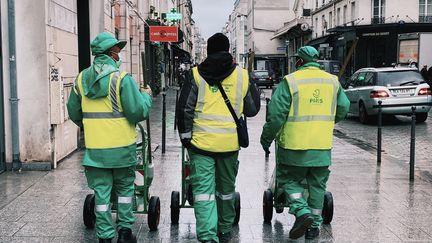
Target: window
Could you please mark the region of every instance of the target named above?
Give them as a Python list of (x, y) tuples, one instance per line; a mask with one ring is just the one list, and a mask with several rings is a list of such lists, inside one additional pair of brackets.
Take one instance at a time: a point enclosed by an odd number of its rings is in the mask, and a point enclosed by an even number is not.
[(331, 11), (329, 14), (329, 21), (328, 28), (332, 28), (333, 26), (333, 14)]
[(325, 0), (322, 0), (322, 5), (325, 5)]
[[(315, 26), (318, 27), (318, 23), (318, 18), (315, 18)], [(317, 29), (315, 32), (316, 38), (318, 35), (318, 28)]]
[(373, 5), (373, 14), (372, 23), (375, 24), (379, 24), (384, 23), (385, 13), (385, 0), (372, 0)]
[(322, 19), (321, 17), (322, 21), (322, 36), (324, 36), (325, 30), (326, 28), (327, 30), (327, 24), (325, 19), (325, 15), (322, 15)]
[(318, 8), (318, 0), (316, 0), (316, 8)]
[(352, 21), (356, 20), (356, 6), (355, 2), (351, 2), (351, 19)]
[(427, 22), (431, 23), (432, 21), (432, 0), (419, 0), (419, 22)]
[(340, 8), (337, 9), (336, 21), (336, 25), (339, 26), (340, 24)]
[(346, 24), (347, 22), (347, 5), (344, 5), (343, 10), (343, 24)]

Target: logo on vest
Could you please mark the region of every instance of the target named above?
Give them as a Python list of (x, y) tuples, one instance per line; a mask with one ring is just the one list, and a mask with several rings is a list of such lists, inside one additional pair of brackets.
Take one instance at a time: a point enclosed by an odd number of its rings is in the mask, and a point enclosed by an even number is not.
[(321, 104), (323, 103), (323, 99), (320, 96), (320, 91), (321, 90), (318, 89), (314, 90), (314, 91), (312, 95), (314, 97), (310, 98), (310, 103), (313, 104)]
[(214, 86), (209, 86), (210, 91), (213, 93), (214, 93), (218, 92), (218, 88), (215, 84)]

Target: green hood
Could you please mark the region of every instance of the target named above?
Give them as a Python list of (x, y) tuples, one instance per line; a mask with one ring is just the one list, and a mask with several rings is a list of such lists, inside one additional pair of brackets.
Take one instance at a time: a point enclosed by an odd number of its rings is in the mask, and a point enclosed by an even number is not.
[(108, 96), (109, 78), (109, 74), (114, 73), (112, 72), (118, 71), (115, 61), (110, 57), (104, 54), (96, 56), (94, 60), (92, 65), (83, 72), (82, 82), (84, 95), (88, 98), (93, 99), (104, 97)]

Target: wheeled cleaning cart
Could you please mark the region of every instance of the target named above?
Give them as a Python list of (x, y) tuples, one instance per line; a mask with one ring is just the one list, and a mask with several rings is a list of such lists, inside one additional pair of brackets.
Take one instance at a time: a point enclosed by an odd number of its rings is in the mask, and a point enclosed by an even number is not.
[[(285, 199), (283, 195), (276, 197), (276, 192), (278, 192), (278, 183), (276, 174), (276, 170), (278, 165), (277, 156), (276, 157), (276, 165), (272, 175), (271, 181), (268, 189), (264, 191), (263, 200), (263, 212), (264, 222), (269, 223), (271, 222), (273, 215), (273, 208), (275, 208), (276, 213), (282, 213), (285, 207), (289, 207), (289, 203), (285, 201)], [(333, 209), (334, 211), (333, 202), (333, 197), (331, 192), (327, 191), (324, 196), (324, 200), (322, 212), (323, 224), (330, 224), (333, 218)], [(307, 189), (307, 181), (303, 179), (302, 184), (305, 189)], [(276, 150), (275, 154), (277, 154), (277, 144), (275, 150)], [(305, 196), (307, 196), (307, 190), (305, 191)]]
[[(157, 230), (160, 219), (160, 200), (158, 196), (149, 196), (149, 191), (153, 178), (153, 166), (151, 154), (151, 148), (149, 131), (145, 131), (142, 125), (138, 123), (137, 127), (142, 138), (137, 140), (137, 160), (138, 162), (135, 169), (135, 191), (133, 199), (133, 203), (134, 213), (139, 214), (148, 214), (148, 224), (151, 231)], [(95, 204), (95, 198), (94, 194), (88, 194), (85, 199), (83, 211), (83, 217), (84, 223), (87, 228), (94, 228), (96, 219), (94, 210)], [(116, 190), (112, 190), (111, 198), (112, 210), (114, 213), (117, 208), (117, 197), (114, 192)], [(149, 125), (147, 122), (147, 130), (149, 130)]]
[[(171, 206), (170, 204), (171, 212), (171, 224), (178, 224), (180, 212), (180, 208), (193, 208), (193, 200), (192, 187), (190, 175), (190, 159), (186, 149), (182, 146), (182, 166), (181, 170), (182, 178), (182, 185), (181, 192), (177, 191), (172, 191), (171, 196)], [(235, 196), (235, 208), (236, 216), (233, 224), (238, 224), (240, 217), (240, 193), (236, 191)]]

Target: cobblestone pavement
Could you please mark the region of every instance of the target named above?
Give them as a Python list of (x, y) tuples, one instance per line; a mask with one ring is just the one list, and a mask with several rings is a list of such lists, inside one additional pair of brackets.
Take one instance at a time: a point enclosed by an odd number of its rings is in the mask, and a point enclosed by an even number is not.
[[(369, 147), (354, 143), (350, 137), (335, 137), (332, 172), (327, 189), (333, 193), (335, 204), (335, 214), (332, 224), (323, 226), (320, 237), (312, 242), (432, 242), (432, 223), (429, 218), (432, 213), (432, 184), (419, 173), (414, 184), (408, 181), (408, 171), (405, 164), (386, 156), (381, 167), (377, 167), (375, 160), (375, 152)], [(80, 161), (82, 157), (82, 151), (78, 151), (62, 162), (56, 170), (49, 172), (24, 172), (20, 174), (9, 172), (0, 174), (0, 242), (96, 242), (93, 230), (87, 230), (82, 223), (82, 207), (85, 196), (91, 192), (87, 187)], [(274, 153), (266, 161), (258, 140), (265, 117), (264, 105), (258, 116), (248, 120), (251, 142), (250, 147), (240, 152), (240, 169), (237, 182), (237, 190), (241, 195), (241, 216), (239, 225), (234, 228), (234, 242), (305, 242), (305, 239), (289, 240), (287, 236), (295, 218), (285, 210), (282, 214), (275, 214), (271, 224), (263, 224), (262, 207), (262, 193), (267, 188), (274, 166)], [(151, 121), (155, 168), (155, 176), (150, 194), (160, 196), (162, 212), (158, 231), (149, 232), (146, 215), (138, 215), (134, 230), (138, 237), (139, 242), (196, 242), (195, 221), (192, 209), (181, 209), (179, 225), (171, 225), (169, 210), (171, 190), (180, 190), (180, 153), (181, 149), (176, 133), (173, 129), (175, 97), (175, 92), (169, 91), (167, 97), (167, 152), (162, 156), (160, 147), (161, 141), (161, 102), (159, 96), (154, 102)], [(346, 124), (357, 122), (350, 120)]]
[[(384, 150), (383, 154), (404, 162), (405, 163), (409, 163), (410, 149), (411, 119), (412, 118), (404, 116), (390, 116), (384, 118), (382, 132), (382, 150)], [(377, 127), (376, 123), (368, 125), (364, 125), (359, 122), (357, 117), (350, 116), (345, 120), (336, 125), (336, 135), (340, 137), (347, 137), (356, 140), (366, 146), (376, 149), (377, 143)], [(416, 167), (423, 171), (432, 172), (432, 110), (427, 121), (416, 125)]]

